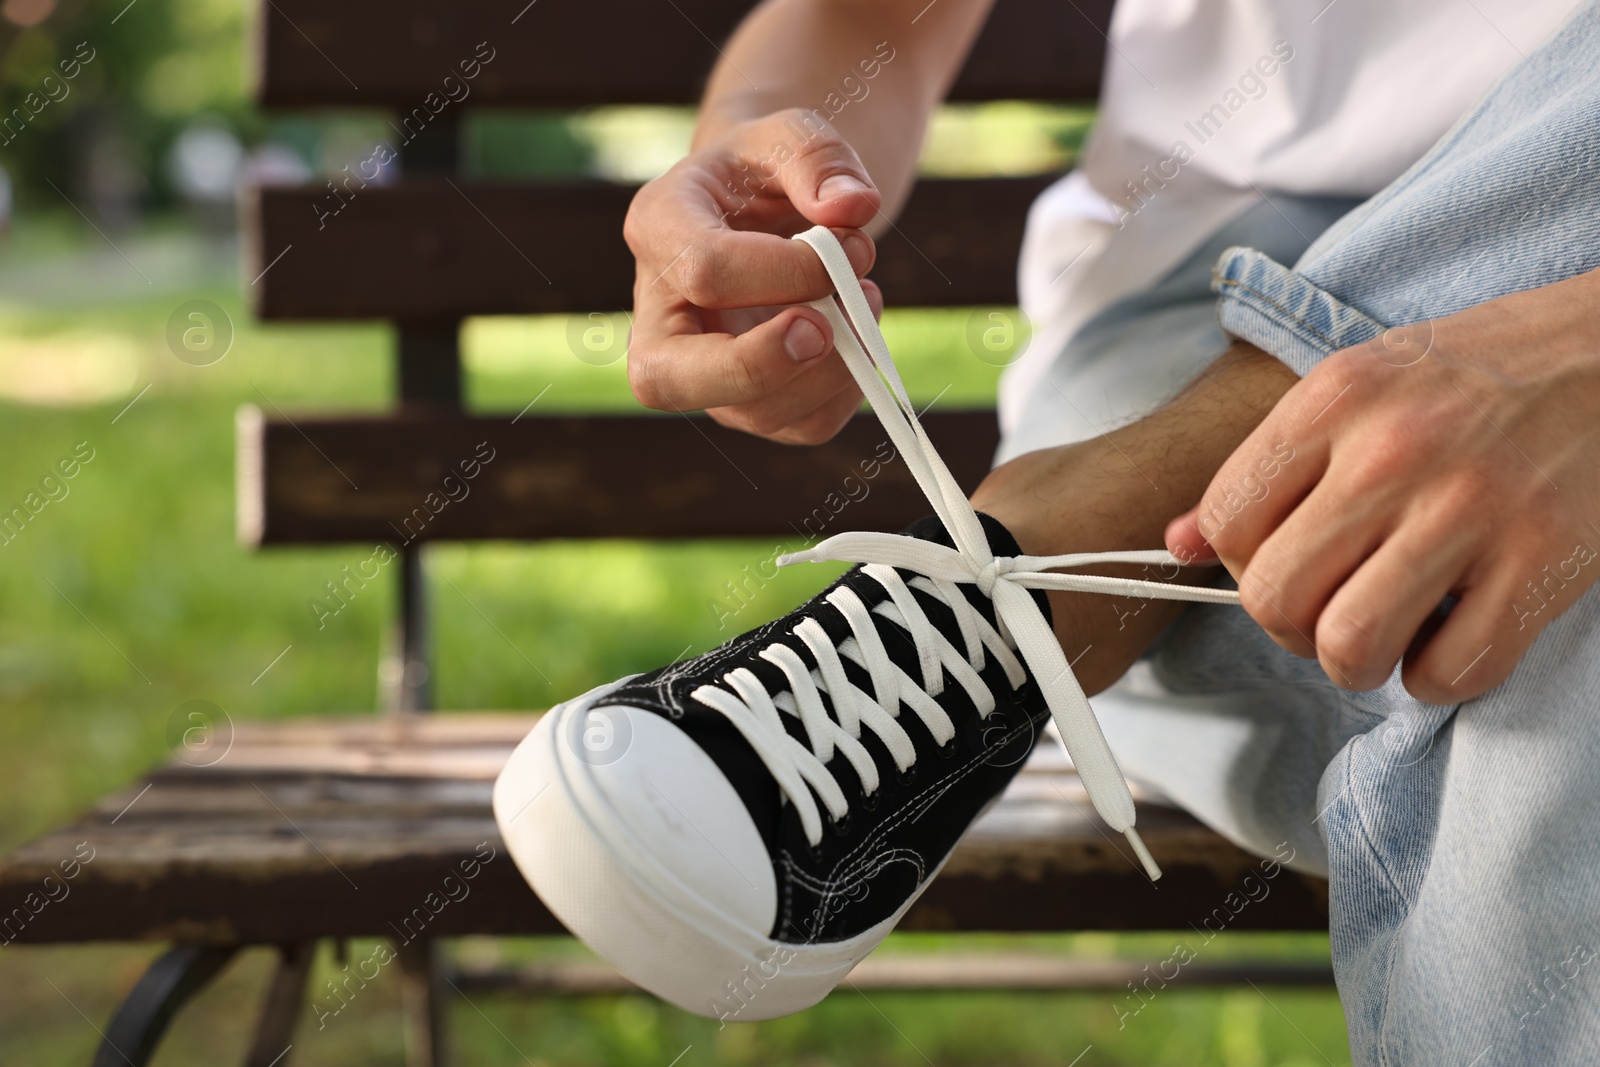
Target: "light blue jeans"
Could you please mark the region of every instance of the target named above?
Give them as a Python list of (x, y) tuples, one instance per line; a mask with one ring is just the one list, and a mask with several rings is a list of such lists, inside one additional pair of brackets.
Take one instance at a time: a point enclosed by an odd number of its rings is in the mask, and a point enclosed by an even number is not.
[[(1126, 679), (1096, 701), (1110, 741), (1129, 776), (1155, 787), (1239, 843), (1269, 857), (1287, 841), (1300, 867), (1330, 876), (1333, 955), (1355, 1063), (1364, 1067), (1484, 1067), (1600, 1064), (1600, 588), (1547, 628), (1506, 684), (1459, 707), (1429, 706), (1410, 698), (1397, 675), (1375, 692), (1347, 693), (1330, 684), (1315, 663), (1285, 653), (1236, 607), (1192, 607)], [(1217, 236), (1232, 247), (1215, 260), (1215, 242), (1157, 287), (1174, 298), (1152, 307), (1151, 293), (1107, 311), (1062, 352), (1056, 371), (1069, 393), (1081, 368), (1170, 339), (1183, 360), (1221, 350), (1225, 334), (1255, 342), (1302, 375), (1331, 352), (1378, 337), (1387, 327), (1438, 318), (1502, 295), (1555, 282), (1600, 266), (1600, 1), (1581, 8), (1557, 36), (1505, 78), (1419, 163), (1387, 189), (1336, 222), (1311, 221), (1329, 203), (1282, 200), (1253, 211)], [(1212, 262), (1219, 303), (1194, 293)]]

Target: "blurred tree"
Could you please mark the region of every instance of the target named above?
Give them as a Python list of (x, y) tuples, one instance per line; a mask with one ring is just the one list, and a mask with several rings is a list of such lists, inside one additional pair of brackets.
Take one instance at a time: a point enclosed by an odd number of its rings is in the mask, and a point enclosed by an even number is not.
[(138, 208), (168, 204), (174, 196), (159, 162), (167, 146), (189, 119), (198, 114), (214, 114), (248, 137), (257, 132), (260, 120), (247, 106), (241, 74), (245, 9), (237, 0), (133, 0), (125, 5), (95, 0), (5, 0), (0, 5), (0, 160), (14, 176), (20, 208), (60, 200), (51, 183), (86, 211), (112, 224), (129, 222)]
[[(197, 122), (228, 127), (248, 146), (269, 139), (289, 149), (314, 168), (336, 171), (350, 156), (344, 141), (371, 126), (355, 158), (365, 155), (384, 130), (380, 116), (262, 116), (247, 97), (243, 67), (248, 20), (258, 17), (259, 5), (223, 0), (0, 0), (0, 160), (15, 182), (18, 212), (68, 210), (63, 194), (103, 226), (124, 227), (144, 211), (171, 208), (182, 198), (167, 157), (183, 130)], [(469, 123), (468, 148), (473, 171), (486, 177), (539, 177), (581, 173), (591, 158), (591, 147), (574, 134), (565, 116), (541, 114), (485, 114)]]

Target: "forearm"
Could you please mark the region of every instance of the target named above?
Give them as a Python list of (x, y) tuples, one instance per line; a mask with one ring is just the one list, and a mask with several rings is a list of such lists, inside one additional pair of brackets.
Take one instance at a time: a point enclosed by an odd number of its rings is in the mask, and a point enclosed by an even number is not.
[[(949, 0), (928, 6), (924, 0), (883, 0), (867, 3), (844, 0), (772, 0), (755, 9), (729, 41), (709, 81), (693, 143), (700, 148), (734, 125), (789, 108), (803, 108), (828, 120), (857, 152), (883, 195), (883, 215), (893, 217), (908, 195), (929, 118), (947, 91), (978, 32), (992, 0)], [(795, 153), (799, 144), (784, 146)]]
[[(1004, 522), (1029, 555), (1160, 548), (1166, 523), (1198, 502), (1214, 474), (1298, 379), (1276, 359), (1251, 346), (1239, 344), (1230, 349), (1173, 401), (1141, 420), (1089, 442), (1029, 454), (994, 471), (973, 497), (974, 505)], [(1183, 608), (1180, 602), (1134, 600), (1081, 593), (1051, 593), (1056, 632), (1075, 671), (1088, 693), (1110, 686)], [(1162, 580), (1173, 576), (1134, 568), (1094, 568), (1094, 572)], [(1190, 569), (1176, 580), (1192, 583), (1207, 581), (1209, 571)]]

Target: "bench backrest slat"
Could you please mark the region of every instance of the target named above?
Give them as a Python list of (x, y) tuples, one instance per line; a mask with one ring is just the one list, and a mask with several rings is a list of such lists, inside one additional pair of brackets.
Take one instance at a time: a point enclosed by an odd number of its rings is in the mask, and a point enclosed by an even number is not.
[[(606, 104), (690, 104), (697, 99), (722, 43), (754, 5), (748, 0), (676, 0), (672, 3), (608, 3), (589, 0), (490, 0), (275, 0), (263, 8), (259, 28), (256, 97), (264, 106), (421, 107), (428, 92), (443, 93), (443, 79), (480, 55), (493, 57), (467, 86), (472, 103), (508, 106), (585, 107)], [(1098, 87), (1112, 0), (1000, 0), (950, 96), (955, 100), (1021, 99), (1067, 101), (1093, 99)], [(911, 41), (918, 30), (909, 25), (901, 42)]]
[[(431, 416), (269, 419), (248, 408), (238, 422), (239, 537), (249, 544), (364, 542), (458, 539), (761, 537), (796, 545), (848, 530), (897, 530), (931, 510), (874, 416), (861, 414), (827, 445), (805, 448), (776, 444), (720, 427), (704, 416), (525, 416), (513, 423), (511, 417)], [(933, 411), (923, 423), (962, 486), (970, 492), (987, 472), (998, 439), (993, 411)]]
[[(419, 179), (398, 186), (360, 189), (337, 215), (323, 216), (315, 209), (330, 202), (325, 188), (265, 188), (256, 193), (247, 230), (247, 274), (261, 280), (249, 288), (258, 316), (269, 319), (353, 319), (387, 317), (403, 321), (437, 321), (476, 315), (613, 311), (632, 307), (633, 261), (620, 233), (633, 187), (601, 183), (525, 185), (481, 184)], [(896, 306), (1009, 304), (1015, 301), (1015, 266), (1028, 206), (1050, 178), (932, 180), (919, 185), (897, 223), (881, 240), (873, 275)]]

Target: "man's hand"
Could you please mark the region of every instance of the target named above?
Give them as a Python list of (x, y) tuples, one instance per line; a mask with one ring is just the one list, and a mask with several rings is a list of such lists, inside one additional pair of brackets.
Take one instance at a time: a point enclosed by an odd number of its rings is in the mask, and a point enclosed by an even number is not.
[[(831, 294), (834, 288), (813, 250), (788, 238), (818, 223), (835, 231), (859, 277), (871, 268), (876, 250), (862, 229), (877, 214), (882, 200), (855, 151), (810, 111), (794, 110), (734, 126), (640, 189), (629, 210), (623, 233), (637, 260), (633, 331), (628, 353), (630, 382), (637, 398), (648, 407), (680, 411), (704, 409), (721, 424), (789, 443), (814, 443), (830, 439), (860, 405), (860, 392), (833, 348), (831, 328), (821, 313), (797, 305)], [(862, 283), (870, 304), (881, 314), (882, 296), (873, 282)]]
[[(871, 268), (876, 251), (865, 230), (875, 221), (886, 228), (909, 194), (924, 132), (983, 25), (993, 0), (874, 0), (768, 0), (755, 6), (722, 48), (708, 80), (690, 156), (639, 191), (630, 208), (623, 233), (637, 261), (629, 373), (635, 396), (648, 407), (680, 411), (704, 409), (721, 424), (785, 442), (814, 444), (831, 438), (860, 406), (860, 391), (834, 352), (831, 330), (823, 315), (797, 305), (827, 297), (834, 289), (812, 250), (788, 238), (817, 224), (834, 230), (859, 278)], [(862, 285), (875, 313), (881, 313), (882, 295), (869, 281)]]
[(1600, 271), (1557, 284), (1497, 299), (1444, 319), (1391, 331), (1367, 345), (1335, 352), (1292, 389), (1219, 470), (1198, 507), (1173, 521), (1166, 534), (1171, 552), (1219, 557), (1237, 580), (1246, 610), (1283, 648), (1319, 660), (1333, 682), (1355, 691), (1379, 687), (1403, 658), (1403, 684), (1417, 699), (1436, 704), (1458, 704), (1503, 682), (1540, 632), (1600, 578)]

